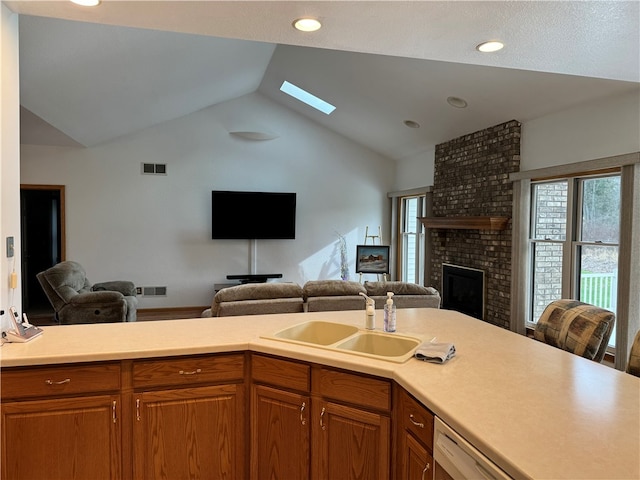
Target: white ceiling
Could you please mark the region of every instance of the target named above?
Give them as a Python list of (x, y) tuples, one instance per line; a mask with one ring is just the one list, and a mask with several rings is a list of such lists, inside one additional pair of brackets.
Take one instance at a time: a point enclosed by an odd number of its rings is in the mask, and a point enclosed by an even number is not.
[[(3, 3), (20, 15), (21, 134), (24, 143), (75, 144), (91, 146), (255, 91), (390, 158), (399, 160), (429, 149), (442, 142), (510, 119), (526, 121), (591, 100), (634, 90), (640, 94), (640, 1), (514, 1), (510, 2), (362, 1), (253, 1), (136, 1), (106, 0), (93, 10), (62, 1), (8, 1)], [(284, 79), (320, 96), (338, 108), (328, 117), (278, 91)], [(309, 35), (298, 32), (291, 27), (292, 20), (307, 14), (322, 20), (324, 29)], [(474, 46), (487, 39), (501, 39), (507, 46), (495, 54), (479, 54)], [(463, 97), (470, 106), (458, 110), (445, 103), (448, 96)], [(404, 119), (421, 123), (419, 130), (405, 127)]]

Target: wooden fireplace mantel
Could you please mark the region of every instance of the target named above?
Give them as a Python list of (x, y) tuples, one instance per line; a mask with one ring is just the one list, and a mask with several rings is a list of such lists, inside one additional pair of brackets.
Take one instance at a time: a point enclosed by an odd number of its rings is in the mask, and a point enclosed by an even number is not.
[(426, 228), (453, 229), (468, 229), (491, 230), (505, 230), (510, 217), (488, 216), (460, 216), (450, 217), (420, 217), (418, 218)]

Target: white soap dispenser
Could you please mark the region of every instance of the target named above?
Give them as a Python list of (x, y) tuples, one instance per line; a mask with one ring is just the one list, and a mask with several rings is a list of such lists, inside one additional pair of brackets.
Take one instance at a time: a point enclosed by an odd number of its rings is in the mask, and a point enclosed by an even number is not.
[(387, 298), (386, 303), (384, 307), (384, 331), (389, 332), (396, 332), (396, 307), (394, 303), (392, 298), (394, 294), (393, 292), (387, 292)]
[(375, 300), (369, 297), (365, 294), (361, 292), (358, 293), (366, 299), (365, 323), (365, 328), (369, 330), (375, 330)]

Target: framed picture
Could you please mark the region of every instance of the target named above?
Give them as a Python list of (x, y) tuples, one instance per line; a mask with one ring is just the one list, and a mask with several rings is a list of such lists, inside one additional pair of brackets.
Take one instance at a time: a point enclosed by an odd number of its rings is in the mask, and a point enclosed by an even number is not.
[(387, 274), (389, 273), (389, 257), (390, 247), (383, 245), (357, 245), (356, 260), (356, 273)]

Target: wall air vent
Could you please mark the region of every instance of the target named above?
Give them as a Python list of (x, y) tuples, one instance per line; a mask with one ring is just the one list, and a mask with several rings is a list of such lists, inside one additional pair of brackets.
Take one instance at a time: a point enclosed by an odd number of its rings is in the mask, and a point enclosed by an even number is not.
[(141, 173), (151, 175), (167, 175), (166, 164), (162, 164), (142, 163), (141, 166)]
[(142, 295), (145, 296), (162, 296), (166, 297), (167, 295), (167, 287), (165, 286), (154, 286), (152, 287), (142, 287)]

